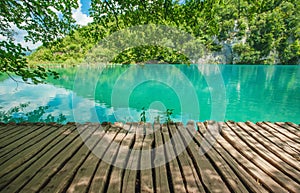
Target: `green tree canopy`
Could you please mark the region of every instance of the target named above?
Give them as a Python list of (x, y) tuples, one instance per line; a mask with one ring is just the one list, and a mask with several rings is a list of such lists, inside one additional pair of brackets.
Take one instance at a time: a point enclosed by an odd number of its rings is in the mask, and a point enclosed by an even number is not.
[[(26, 40), (34, 42), (40, 41), (44, 44), (28, 57), (32, 61), (38, 64), (46, 62), (69, 63), (78, 63), (84, 60), (85, 56), (90, 55), (89, 50), (98, 44), (104, 38), (119, 30), (139, 25), (155, 24), (175, 27), (190, 34), (206, 47), (210, 58), (220, 58), (222, 59), (213, 61), (237, 64), (299, 64), (300, 58), (300, 0), (187, 0), (183, 1), (175, 0), (91, 0), (90, 14), (94, 22), (84, 27), (77, 27), (72, 18), (72, 8), (78, 8), (77, 0), (30, 0), (0, 1), (0, 35), (7, 38), (0, 42), (1, 50), (1, 57), (0, 72), (13, 73), (22, 76), (24, 80), (31, 78), (36, 84), (49, 75), (56, 75), (56, 73), (40, 67), (33, 69), (29, 69), (24, 54), (27, 49), (13, 42), (14, 33), (12, 25), (27, 32)], [(172, 62), (185, 61), (183, 56), (176, 55), (176, 50), (171, 51), (158, 46), (146, 46), (127, 49), (111, 62), (125, 63), (149, 61), (163, 58), (162, 62)], [(105, 56), (108, 51), (104, 50), (102, 54)], [(96, 56), (102, 57), (99, 52)], [(221, 58), (225, 56), (225, 61)]]
[(72, 16), (72, 8), (78, 8), (77, 0), (6, 0), (4, 1), (0, 1), (0, 34), (3, 38), (0, 42), (0, 73), (5, 73), (9, 74), (14, 73), (22, 77), (24, 81), (28, 81), (31, 78), (33, 83), (38, 83), (43, 81), (47, 76), (52, 75), (56, 77), (58, 75), (54, 71), (48, 70), (41, 67), (34, 69), (29, 68), (26, 58), (24, 57), (26, 51), (30, 50), (30, 48), (25, 48), (20, 44), (15, 43), (14, 38), (16, 31), (15, 29), (24, 30), (28, 33), (25, 37), (25, 41), (32, 41), (32, 43), (42, 42), (45, 45), (54, 40), (64, 37), (65, 34), (69, 34), (75, 26)]

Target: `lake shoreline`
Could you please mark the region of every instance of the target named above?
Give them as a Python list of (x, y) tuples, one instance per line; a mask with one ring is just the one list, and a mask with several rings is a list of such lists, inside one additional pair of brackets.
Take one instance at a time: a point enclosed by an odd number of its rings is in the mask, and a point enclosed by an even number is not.
[[(266, 66), (296, 66), (300, 65), (300, 64), (176, 64), (158, 63), (139, 63), (135, 64), (105, 64), (105, 66), (127, 66), (136, 65), (140, 66), (149, 65), (158, 65), (156, 64), (163, 65), (188, 65), (186, 66), (193, 65), (222, 65), (247, 66), (257, 65)], [(101, 65), (101, 64), (78, 64), (69, 64), (46, 63), (44, 63), (39, 64), (31, 64), (30, 63), (29, 68), (37, 68), (38, 66), (42, 66), (42, 67), (51, 69), (52, 67), (53, 69), (60, 68), (69, 68), (88, 67), (97, 67)]]

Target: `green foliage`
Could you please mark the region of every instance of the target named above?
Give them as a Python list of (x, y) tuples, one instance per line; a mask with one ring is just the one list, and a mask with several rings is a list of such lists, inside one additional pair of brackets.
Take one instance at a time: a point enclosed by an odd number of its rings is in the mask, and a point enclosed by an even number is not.
[(28, 107), (30, 103), (23, 103), (6, 111), (0, 111), (0, 122), (8, 123), (11, 122), (17, 123), (24, 122), (50, 122), (63, 123), (66, 121), (66, 117), (62, 114), (60, 114), (57, 118), (50, 114), (48, 114), (46, 118), (43, 118), (44, 115), (49, 107), (47, 106), (41, 106), (36, 109), (32, 111), (26, 112), (26, 108)]
[[(300, 60), (299, 50), (300, 48), (297, 44), (299, 40), (299, 33), (296, 32), (300, 30), (299, 25), (300, 21), (299, 8), (299, 1), (258, 1), (249, 3), (247, 19), (248, 21), (248, 29), (246, 42), (241, 45), (235, 45), (234, 51), (237, 50), (237, 54), (240, 55), (240, 59), (238, 63), (260, 63), (258, 64), (267, 63), (276, 63), (279, 61), (284, 64), (297, 64)], [(277, 55), (273, 56), (275, 52)]]
[(4, 72), (8, 74), (10, 77), (10, 73), (13, 73), (17, 75), (22, 77), (23, 81), (27, 82), (30, 78), (34, 84), (39, 83), (49, 75), (58, 78), (58, 74), (54, 71), (50, 70), (47, 70), (42, 67), (38, 66), (34, 69), (30, 69), (27, 65), (27, 63), (24, 52), (27, 49), (25, 49), (19, 44), (16, 45), (11, 41), (8, 42), (2, 41), (0, 43), (1, 50), (0, 51), (1, 58), (0, 59), (0, 72)]
[[(166, 119), (165, 123), (166, 121), (166, 123), (170, 123), (174, 122), (172, 120), (173, 110), (175, 109), (167, 109), (165, 113), (164, 112)], [(142, 122), (146, 122), (146, 114), (145, 109), (143, 106), (142, 111), (140, 115), (140, 121)], [(160, 116), (157, 116), (155, 121), (158, 122), (159, 122)]]
[(166, 112), (166, 123), (170, 123), (173, 122), (171, 118), (171, 117), (173, 113), (173, 110), (175, 109), (167, 109)]
[(190, 62), (188, 58), (184, 55), (170, 49), (165, 48), (158, 46), (139, 46), (132, 48), (128, 49), (121, 53), (116, 57), (112, 60), (112, 63), (126, 64), (141, 63), (159, 63), (180, 64), (189, 64)]
[(103, 26), (93, 25), (89, 25), (78, 29), (73, 33), (69, 35), (62, 39), (53, 42), (46, 47), (42, 46), (37, 49), (37, 50), (27, 57), (30, 64), (43, 63), (62, 63), (66, 65), (73, 65), (82, 62), (85, 57), (88, 53), (88, 51), (92, 48), (97, 44), (99, 40), (106, 36), (107, 30)]
[(239, 64), (261, 64), (260, 57), (260, 53), (261, 52), (257, 51), (248, 45), (246, 44), (236, 44), (235, 46), (234, 44), (233, 51), (236, 53), (238, 57), (236, 58), (234, 58), (234, 63)]
[(145, 108), (143, 106), (142, 111), (142, 113), (140, 115), (140, 121), (142, 122), (146, 122)]
[[(149, 24), (172, 26), (191, 34), (198, 42), (190, 45), (191, 49), (202, 51), (200, 48), (196, 48), (195, 45), (204, 45), (207, 49), (208, 53), (220, 53), (226, 46), (234, 57), (231, 62), (241, 64), (298, 64), (300, 60), (300, 47), (299, 43), (300, 25), (299, 1), (295, 0), (260, 0), (256, 1), (242, 0), (235, 0), (219, 1), (207, 0), (203, 1), (197, 0), (177, 1), (167, 0), (145, 1), (132, 0), (120, 1), (107, 0), (101, 1), (92, 0), (90, 15), (94, 18), (94, 23), (84, 27), (78, 28), (75, 32), (68, 35), (65, 38), (58, 40), (39, 49), (29, 57), (30, 61), (35, 61), (35, 63), (54, 62), (60, 61), (66, 64), (72, 64), (82, 62), (87, 55), (87, 63), (96, 63), (98, 58), (105, 58), (111, 55), (111, 51), (108, 46), (92, 52), (88, 52), (100, 41), (117, 31), (135, 26)], [(164, 63), (188, 63), (190, 60), (197, 61), (178, 53), (180, 50), (173, 50), (166, 44), (162, 44), (166, 47), (145, 44), (133, 47), (128, 47), (108, 62), (125, 64), (132, 63), (145, 63), (153, 61)], [(141, 37), (146, 34), (139, 33), (137, 38)], [(120, 44), (124, 43), (128, 46), (128, 42), (119, 42)], [(127, 40), (124, 36), (123, 41), (128, 41)], [(183, 48), (184, 51), (190, 48)], [(135, 38), (133, 35), (128, 37)], [(178, 35), (178, 39), (182, 38)]]
[[(15, 43), (13, 37), (15, 33), (15, 29), (23, 30), (28, 33), (25, 37), (25, 41), (32, 41), (34, 44), (40, 41), (45, 45), (52, 41), (62, 37), (66, 34), (70, 33), (74, 27), (73, 23), (74, 21), (72, 17), (72, 8), (78, 8), (77, 0), (66, 1), (64, 0), (51, 1), (45, 0), (30, 1), (26, 0), (19, 1), (15, 0), (7, 0), (5, 1), (0, 1), (0, 35), (4, 37), (0, 42), (0, 72), (9, 74), (14, 73), (22, 77), (25, 82), (31, 79), (33, 83), (41, 83), (48, 76), (52, 76), (56, 77), (59, 75), (53, 71), (45, 69), (41, 67), (34, 69), (29, 68), (25, 56), (25, 52), (30, 50), (30, 48), (25, 48), (20, 45)], [(48, 59), (52, 56), (46, 49), (44, 53), (40, 54), (43, 58), (41, 59)], [(61, 12), (60, 16), (55, 12)]]

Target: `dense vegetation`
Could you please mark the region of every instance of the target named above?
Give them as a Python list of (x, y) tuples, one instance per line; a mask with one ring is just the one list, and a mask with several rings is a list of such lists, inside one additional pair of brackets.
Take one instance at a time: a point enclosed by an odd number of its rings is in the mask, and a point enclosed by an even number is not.
[[(72, 16), (72, 9), (78, 8), (78, 0), (62, 0), (51, 1), (45, 0), (8, 0), (0, 2), (0, 73), (5, 73), (9, 76), (13, 73), (22, 77), (24, 81), (30, 80), (34, 83), (39, 83), (49, 76), (57, 77), (57, 73), (43, 68), (39, 64), (44, 63), (75, 64), (83, 61), (87, 54), (92, 61), (94, 57), (105, 56), (110, 51), (104, 48), (98, 53), (92, 53), (88, 51), (101, 41), (115, 32), (134, 26), (151, 24), (169, 26), (190, 34), (195, 38), (195, 42), (206, 46), (205, 58), (199, 58), (204, 63), (263, 64), (300, 64), (300, 58), (300, 11), (299, 0), (188, 0), (184, 1), (164, 0), (143, 1), (137, 0), (92, 0), (90, 15), (95, 21), (84, 27), (77, 26)], [(197, 62), (176, 49), (158, 45), (139, 45), (139, 47), (129, 47), (109, 61), (115, 63), (142, 63), (150, 61), (165, 63), (180, 63)], [(14, 34), (18, 29), (26, 32), (25, 41), (40, 42), (44, 44), (26, 59), (25, 54), (29, 50), (14, 42)], [(32, 64), (37, 68), (29, 68), (28, 61)]]
[[(94, 20), (92, 24), (80, 28), (73, 33), (46, 46), (41, 47), (28, 58), (33, 63), (54, 63), (75, 64), (83, 61), (86, 55), (90, 55), (89, 50), (95, 46), (101, 40), (119, 30), (138, 25), (144, 25), (151, 24), (171, 26), (188, 33), (197, 39), (197, 41), (206, 46), (207, 52), (203, 62), (210, 63), (251, 64), (300, 64), (300, 3), (296, 0), (204, 0), (190, 0), (183, 2), (168, 0), (144, 1), (119, 1), (107, 0), (105, 1), (92, 1), (90, 13)], [(146, 45), (138, 47), (132, 47), (125, 50), (109, 62), (116, 63), (142, 63), (151, 61), (165, 63), (187, 63), (189, 58), (171, 49), (153, 45)], [(100, 50), (103, 55), (105, 55), (105, 50)]]
[(0, 74), (5, 72), (8, 76), (12, 73), (22, 77), (25, 82), (31, 79), (33, 83), (38, 83), (43, 81), (46, 77), (51, 76), (58, 77), (58, 75), (55, 71), (47, 70), (44, 68), (39, 66), (34, 69), (29, 69), (25, 54), (31, 48), (25, 48), (20, 44), (15, 43), (14, 38), (16, 31), (21, 30), (27, 34), (25, 37), (25, 41), (30, 41), (34, 43), (41, 41), (45, 45), (52, 41), (63, 37), (71, 32), (74, 27), (71, 9), (78, 7), (76, 0), (71, 0), (67, 1), (63, 0), (50, 1), (46, 0), (37, 0), (33, 1), (25, 0), (7, 0), (3, 1), (0, 1)]

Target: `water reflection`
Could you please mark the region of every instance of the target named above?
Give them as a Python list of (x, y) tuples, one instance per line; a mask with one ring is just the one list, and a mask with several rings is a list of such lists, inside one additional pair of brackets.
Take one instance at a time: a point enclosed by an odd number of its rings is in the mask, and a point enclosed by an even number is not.
[(22, 103), (14, 107), (13, 107), (6, 111), (1, 111), (0, 109), (0, 122), (6, 123), (10, 123), (12, 122), (16, 123), (25, 122), (47, 122), (45, 123), (52, 122), (61, 123), (66, 123), (66, 117), (61, 113), (56, 117), (47, 111), (49, 108), (49, 106), (40, 106), (34, 110), (30, 110), (30, 102), (26, 103)]
[[(108, 66), (97, 69), (91, 68), (81, 68), (79, 74), (76, 68), (64, 69), (57, 69), (62, 75), (60, 80), (47, 79), (48, 85), (19, 85), (16, 90), (16, 85), (12, 80), (3, 78), (0, 84), (0, 106), (6, 111), (10, 108), (29, 101), (33, 110), (41, 106), (48, 106), (47, 111), (57, 118), (61, 112), (68, 121), (86, 122), (109, 121), (140, 121), (140, 115), (144, 106), (145, 110), (146, 121), (166, 120), (166, 109), (174, 109), (171, 119), (175, 121), (181, 121), (185, 122), (189, 119), (204, 121), (211, 118), (213, 102), (221, 107), (225, 103), (226, 107), (226, 117), (220, 121), (226, 120), (245, 121), (286, 121), (299, 122), (300, 106), (300, 66), (265, 66), (253, 65), (249, 66), (223, 65), (217, 66), (222, 75), (226, 92), (225, 101), (217, 94), (213, 97), (217, 100), (212, 102), (212, 92), (218, 93), (217, 86), (212, 87), (208, 85), (206, 77), (213, 79), (219, 73), (215, 65), (172, 65), (172, 67), (165, 66), (159, 69), (152, 65), (137, 66), (138, 70), (131, 70), (131, 66)], [(178, 94), (179, 90), (186, 95), (184, 101), (189, 101), (193, 104), (194, 100), (198, 101), (199, 112), (190, 109), (182, 109), (182, 94)], [(196, 94), (196, 100), (188, 95), (191, 86)], [(129, 85), (135, 85), (137, 81), (147, 77), (150, 81), (144, 81), (134, 87)], [(74, 111), (80, 112), (82, 116), (74, 120)], [(125, 101), (130, 107), (129, 111), (123, 100), (126, 93), (130, 95)], [(165, 76), (164, 81), (157, 81), (160, 76)], [(186, 81), (189, 81), (190, 87), (186, 86)], [(172, 82), (168, 86), (165, 82)]]
[[(226, 89), (226, 115), (225, 120), (248, 121), (290, 121), (299, 122), (300, 106), (300, 66), (277, 66), (247, 65), (219, 65)], [(129, 100), (133, 113), (137, 115), (135, 120), (139, 120), (142, 107), (150, 108), (159, 112), (165, 112), (168, 107), (174, 109), (174, 117), (180, 118), (182, 111), (178, 97), (174, 91), (165, 85), (158, 82), (149, 81), (137, 86), (132, 92)], [(128, 88), (127, 85), (133, 84), (137, 76), (137, 71), (131, 71), (125, 76), (121, 76), (128, 70), (128, 66), (124, 67), (114, 67), (102, 69), (101, 73), (93, 73), (88, 69), (81, 71), (85, 78), (78, 88), (84, 88), (84, 85), (93, 87), (95, 85), (93, 81), (97, 80), (95, 93), (86, 93), (84, 89), (77, 89), (76, 93), (81, 96), (95, 100), (97, 104), (104, 104), (108, 107), (112, 106), (111, 101), (114, 86), (119, 78), (122, 77), (124, 89)], [(211, 115), (211, 93), (213, 88), (209, 87), (204, 77), (214, 77), (218, 71), (215, 65), (192, 65), (190, 66), (182, 65), (175, 67), (186, 76), (193, 86), (196, 91), (199, 103), (200, 113), (198, 120), (203, 120), (210, 119)], [(185, 87), (182, 84), (183, 80), (178, 75), (178, 71), (166, 67), (163, 72), (156, 70), (149, 70), (150, 66), (140, 68), (145, 69), (144, 76), (165, 76), (184, 91)], [(121, 109), (117, 109), (122, 113), (127, 111)], [(112, 116), (116, 108), (110, 111)], [(125, 119), (131, 121), (130, 116)], [(220, 98), (220, 105), (222, 105), (221, 96)], [(161, 101), (162, 105), (156, 101)], [(147, 115), (151, 116), (152, 112)]]

